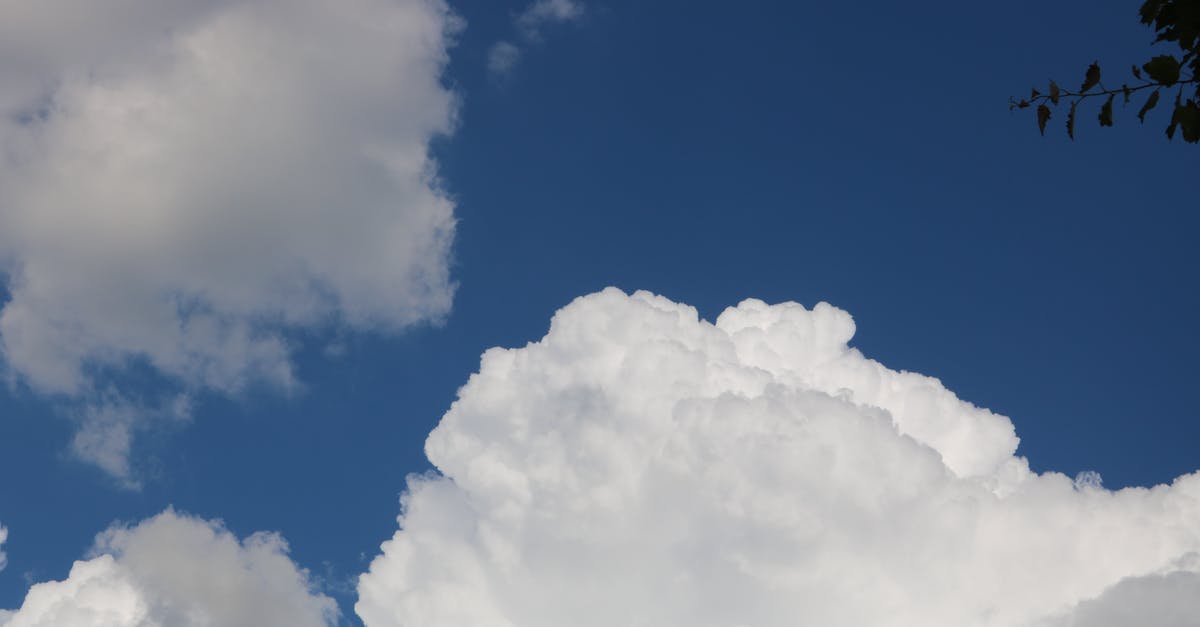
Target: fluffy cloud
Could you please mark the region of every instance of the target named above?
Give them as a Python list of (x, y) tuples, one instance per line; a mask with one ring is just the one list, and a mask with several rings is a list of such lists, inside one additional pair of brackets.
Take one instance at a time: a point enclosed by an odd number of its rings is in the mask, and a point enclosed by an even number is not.
[[(541, 41), (543, 29), (549, 25), (578, 20), (583, 16), (585, 11), (583, 3), (578, 0), (536, 0), (514, 17), (513, 21), (520, 39), (527, 44)], [(510, 41), (499, 41), (488, 50), (487, 68), (494, 75), (502, 75), (511, 71), (520, 59), (522, 51), (518, 45)]]
[(823, 303), (812, 309), (747, 300), (709, 324), (689, 307), (641, 291), (631, 296), (612, 289), (577, 300), (556, 314), (546, 338), (518, 350), (490, 349), (425, 446), (440, 475), (410, 479), (398, 530), (359, 581), (357, 611), (368, 626), (518, 627), (644, 625), (667, 626), (916, 625), (959, 627), (1057, 624), (1096, 627), (1103, 609), (1131, 598), (1192, 608), (1195, 579), (1185, 561), (1200, 548), (1200, 473), (1182, 477), (1169, 486), (1108, 491), (1092, 475), (1078, 482), (1059, 473), (1035, 474), (1015, 452), (1018, 441), (1008, 419), (962, 401), (933, 378), (889, 369), (848, 346), (855, 327), (849, 314)]
[(1086, 600), (1064, 617), (1050, 624), (1054, 627), (1127, 627), (1133, 625), (1143, 625), (1155, 627), (1194, 627), (1200, 619), (1200, 571), (1196, 564), (1189, 569), (1169, 569), (1165, 572), (1123, 579), (1105, 592), (1099, 598)]
[(0, 349), (9, 374), (40, 392), (75, 400), (105, 394), (105, 377), (147, 367), (183, 388), (235, 393), (256, 381), (287, 390), (295, 384), (289, 339), (294, 332), (340, 325), (353, 329), (391, 331), (444, 316), (454, 295), (447, 264), (454, 230), (453, 205), (440, 187), (429, 151), (430, 139), (453, 129), (454, 97), (440, 82), (455, 19), (441, 0), (121, 0), (103, 3), (82, 0), (0, 3), (0, 265), (11, 297), (0, 313)]
[(259, 533), (240, 541), (217, 523), (184, 516), (169, 510), (132, 528), (116, 526), (97, 537), (94, 559), (76, 562), (66, 580), (36, 584), (30, 589), (21, 608), (0, 617), (4, 627), (47, 627), (69, 625), (76, 627), (257, 626), (319, 627), (333, 624), (338, 615), (333, 600), (312, 590), (306, 572), (297, 568), (288, 557), (286, 543), (276, 534)]

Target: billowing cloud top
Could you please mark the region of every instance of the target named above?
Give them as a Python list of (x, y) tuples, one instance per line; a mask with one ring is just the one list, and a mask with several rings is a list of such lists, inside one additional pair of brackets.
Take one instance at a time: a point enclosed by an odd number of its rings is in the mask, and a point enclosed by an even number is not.
[(134, 527), (114, 527), (97, 537), (94, 559), (76, 562), (66, 580), (37, 584), (30, 589), (21, 608), (12, 613), (0, 612), (0, 623), (6, 627), (195, 627), (207, 626), (250, 627), (276, 626), (321, 627), (335, 623), (338, 614), (333, 599), (312, 591), (305, 571), (299, 570), (287, 556), (287, 546), (277, 534), (259, 533), (240, 542), (219, 524), (181, 515), (169, 510)]
[(446, 315), (454, 292), (447, 267), (454, 230), (453, 205), (439, 185), (429, 151), (430, 138), (452, 130), (455, 100), (440, 81), (456, 20), (441, 0), (48, 0), (0, 3), (0, 273), (11, 297), (0, 312), (0, 361), (9, 376), (73, 404), (83, 425), (72, 450), (133, 486), (129, 458), (132, 434), (152, 415), (172, 414), (173, 399), (137, 399), (111, 386), (111, 375), (147, 367), (173, 381), (184, 395), (201, 388), (231, 394), (256, 381), (287, 390), (295, 385), (288, 334), (331, 325), (386, 332)]
[(370, 627), (731, 626), (1106, 626), (1103, 608), (1131, 603), (1139, 624), (1173, 625), (1167, 613), (1193, 609), (1200, 592), (1196, 553), (1200, 548), (1200, 474), (1178, 478), (1171, 486), (1107, 491), (1096, 481), (1029, 472), (1009, 420), (960, 400), (933, 378), (888, 369), (847, 346), (855, 328), (849, 315), (831, 306), (774, 305), (749, 300), (724, 312), (714, 324), (699, 320), (695, 309), (643, 292), (629, 296), (612, 289), (580, 299), (558, 312), (545, 339), (518, 350), (491, 349), (426, 443), (426, 451), (442, 476), (411, 478), (398, 531), (360, 580), (357, 612)]
[(128, 0), (100, 3), (87, 0), (0, 3), (0, 256), (12, 296), (0, 315), (0, 346), (10, 370), (39, 391), (77, 396), (91, 390), (96, 372), (142, 362), (187, 386), (234, 392), (254, 379), (288, 387), (293, 377), (284, 330), (339, 323), (356, 328), (393, 329), (446, 314), (453, 293), (446, 266), (454, 227), (451, 203), (440, 189), (427, 151), (430, 138), (451, 129), (455, 99), (439, 82), (454, 20), (441, 0)]

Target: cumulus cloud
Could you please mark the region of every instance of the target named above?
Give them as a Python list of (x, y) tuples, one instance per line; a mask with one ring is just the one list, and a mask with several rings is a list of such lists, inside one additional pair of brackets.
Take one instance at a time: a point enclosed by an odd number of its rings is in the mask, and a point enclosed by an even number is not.
[[(96, 396), (107, 376), (148, 369), (184, 389), (234, 394), (254, 383), (288, 390), (297, 384), (290, 357), (296, 332), (330, 327), (389, 332), (446, 315), (454, 292), (447, 267), (454, 229), (453, 205), (438, 181), (428, 142), (452, 130), (456, 99), (440, 82), (456, 20), (442, 0), (121, 0), (103, 3), (80, 0), (0, 3), (0, 266), (10, 298), (0, 313), (0, 351), (9, 376), (42, 393), (75, 400)], [(103, 455), (120, 456), (122, 437)]]
[(1200, 549), (1200, 473), (1181, 477), (1171, 485), (1108, 491), (1091, 474), (1079, 481), (1059, 473), (1036, 474), (1016, 452), (1018, 441), (1009, 419), (962, 401), (934, 378), (889, 369), (848, 346), (856, 328), (849, 314), (823, 303), (812, 308), (747, 300), (709, 324), (694, 309), (642, 291), (630, 296), (611, 289), (579, 299), (556, 314), (546, 337), (521, 349), (491, 349), (425, 444), (427, 455), (441, 474), (410, 478), (397, 531), (359, 581), (356, 611), (370, 627), (430, 625), (516, 627), (644, 625), (669, 626), (1032, 626), (1072, 617), (1071, 627), (1108, 625), (1089, 621), (1100, 609), (1133, 598), (1191, 608), (1181, 595), (1195, 592), (1192, 575), (1155, 577)]
[(65, 580), (34, 584), (20, 608), (0, 617), (4, 627), (140, 627), (261, 626), (316, 627), (334, 624), (338, 614), (333, 600), (313, 590), (306, 571), (297, 568), (287, 555), (287, 545), (277, 534), (259, 533), (240, 541), (219, 524), (167, 511), (134, 527), (115, 526), (97, 537), (93, 558), (76, 562)]
[(1133, 625), (1143, 625), (1155, 627), (1194, 627), (1200, 619), (1200, 570), (1175, 570), (1143, 576), (1125, 578), (1107, 590), (1097, 598), (1084, 601), (1064, 617), (1050, 623), (1055, 627), (1127, 627)]
[[(512, 19), (519, 39), (525, 44), (541, 42), (544, 28), (551, 25), (579, 20), (584, 15), (585, 9), (583, 3), (578, 0), (535, 0)], [(488, 50), (487, 69), (494, 75), (505, 75), (514, 68), (521, 56), (521, 47), (511, 41), (499, 41)]]

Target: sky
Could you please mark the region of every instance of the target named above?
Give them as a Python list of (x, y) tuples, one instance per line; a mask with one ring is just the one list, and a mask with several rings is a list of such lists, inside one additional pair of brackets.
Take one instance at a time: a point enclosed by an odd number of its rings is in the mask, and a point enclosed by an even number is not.
[(1008, 112), (1008, 100), (1053, 77), (1070, 86), (1094, 60), (1116, 81), (1152, 50), (1133, 3), (1014, 2), (1003, 5), (678, 1), (213, 0), (178, 2), (56, 0), (0, 6), (0, 304), (0, 624), (225, 625), (777, 625), (801, 611), (817, 625), (1187, 625), (1200, 591), (1200, 416), (1188, 392), (1198, 375), (1195, 147), (1163, 138), (1164, 118), (1117, 110), (1115, 128), (1100, 129), (1086, 108), (1071, 143), (1056, 112), (1043, 138), (1028, 111)]

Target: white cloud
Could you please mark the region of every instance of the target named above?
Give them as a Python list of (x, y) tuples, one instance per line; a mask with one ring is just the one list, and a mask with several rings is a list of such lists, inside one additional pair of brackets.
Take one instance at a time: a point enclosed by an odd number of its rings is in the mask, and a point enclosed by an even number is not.
[(521, 49), (513, 43), (506, 41), (501, 41), (492, 46), (488, 54), (487, 67), (490, 72), (497, 75), (506, 74), (511, 71), (519, 60), (521, 55)]
[(1168, 572), (1123, 579), (1097, 598), (1082, 602), (1071, 612), (1052, 624), (1056, 627), (1128, 627), (1134, 625), (1157, 627), (1195, 627), (1200, 619), (1200, 570), (1173, 570)]
[(181, 515), (169, 510), (132, 528), (116, 526), (99, 535), (95, 545), (96, 558), (76, 562), (65, 580), (36, 584), (30, 589), (21, 608), (10, 614), (4, 627), (139, 627), (262, 626), (315, 627), (333, 624), (338, 614), (333, 600), (312, 590), (306, 571), (298, 569), (287, 555), (287, 544), (277, 534), (259, 533), (240, 541), (217, 523)]
[[(682, 627), (752, 625), (1009, 627), (1042, 624), (1099, 595), (1115, 595), (1126, 578), (1157, 574), (1200, 548), (1200, 473), (1182, 477), (1169, 486), (1107, 491), (1091, 476), (1077, 483), (1061, 473), (1034, 474), (1015, 452), (1018, 442), (1009, 419), (963, 402), (933, 378), (888, 369), (847, 346), (855, 328), (849, 314), (822, 303), (813, 309), (749, 300), (724, 312), (714, 325), (698, 319), (696, 310), (641, 291), (631, 297), (612, 289), (577, 300), (556, 314), (546, 338), (518, 350), (491, 349), (427, 441), (426, 453), (442, 475), (410, 479), (398, 530), (359, 581), (358, 615), (371, 627), (414, 625), (514, 627), (645, 625)], [(1173, 599), (1190, 589), (1190, 580), (1160, 592)]]
[(78, 427), (71, 441), (71, 451), (78, 459), (93, 464), (108, 473), (122, 487), (129, 489), (140, 489), (141, 483), (132, 466), (132, 448), (136, 432), (154, 425), (185, 422), (191, 418), (190, 398), (182, 394), (158, 409), (133, 404), (114, 392), (102, 396), (89, 405), (79, 409), (77, 417)]
[(0, 571), (3, 571), (7, 565), (7, 556), (3, 549), (3, 545), (7, 542), (8, 534), (8, 529), (0, 524)]
[(428, 146), (432, 137), (452, 131), (455, 98), (440, 82), (456, 20), (441, 0), (121, 0), (103, 4), (81, 0), (52, 0), (44, 2), (0, 4), (0, 262), (12, 297), (0, 313), (0, 348), (10, 376), (40, 392), (74, 400), (97, 396), (107, 375), (148, 366), (185, 390), (208, 389), (233, 395), (256, 381), (287, 390), (296, 385), (290, 354), (292, 332), (338, 325), (357, 330), (393, 331), (446, 315), (454, 293), (447, 266), (454, 229), (453, 205), (438, 183)]
[(536, 0), (517, 16), (514, 21), (521, 35), (528, 40), (537, 40), (541, 35), (541, 31), (546, 25), (571, 21), (581, 18), (584, 13), (584, 5), (579, 0)]
[[(580, 20), (585, 12), (584, 4), (578, 0), (535, 0), (512, 19), (519, 37), (526, 44), (540, 42), (545, 28), (551, 25)], [(494, 75), (503, 75), (511, 72), (521, 57), (521, 47), (511, 41), (499, 41), (488, 50), (487, 68)]]

